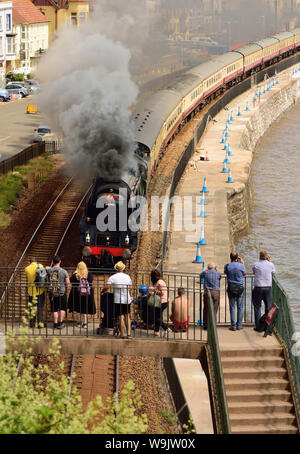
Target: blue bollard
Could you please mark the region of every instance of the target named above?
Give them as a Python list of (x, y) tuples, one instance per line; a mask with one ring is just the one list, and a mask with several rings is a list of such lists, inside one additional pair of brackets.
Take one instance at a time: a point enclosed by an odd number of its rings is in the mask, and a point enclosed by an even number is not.
[(227, 183), (233, 183), (232, 176), (231, 175), (231, 171), (229, 168), (228, 174), (228, 178)]
[(207, 180), (205, 176), (204, 180), (204, 184), (201, 192), (203, 193), (207, 193), (208, 192), (207, 185)]
[(201, 251), (200, 242), (197, 245), (197, 252), (196, 259), (192, 262), (195, 263), (202, 263)]
[(201, 229), (201, 233), (200, 244), (202, 245), (206, 245), (204, 234), (204, 227), (202, 224)]

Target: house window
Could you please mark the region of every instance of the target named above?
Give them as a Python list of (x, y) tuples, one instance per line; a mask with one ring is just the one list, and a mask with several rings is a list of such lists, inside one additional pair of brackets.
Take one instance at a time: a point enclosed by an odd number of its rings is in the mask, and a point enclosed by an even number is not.
[(14, 38), (10, 37), (8, 37), (7, 40), (7, 52), (8, 54), (12, 54), (15, 53), (14, 44)]
[(77, 13), (71, 13), (71, 19), (72, 25), (76, 25), (77, 27)]
[(11, 14), (6, 14), (6, 31), (10, 31), (11, 29)]

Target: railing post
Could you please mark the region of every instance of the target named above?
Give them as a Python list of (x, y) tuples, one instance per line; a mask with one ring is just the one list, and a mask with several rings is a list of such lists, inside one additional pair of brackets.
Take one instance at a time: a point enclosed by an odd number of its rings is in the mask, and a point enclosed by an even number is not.
[(225, 386), (221, 359), (218, 336), (214, 311), (212, 299), (210, 291), (207, 291), (208, 298), (207, 299), (207, 339), (210, 351), (212, 371), (213, 375), (212, 380), (212, 387), (214, 391), (214, 396), (213, 397), (216, 410), (216, 422), (218, 433), (225, 434), (231, 434), (231, 429)]

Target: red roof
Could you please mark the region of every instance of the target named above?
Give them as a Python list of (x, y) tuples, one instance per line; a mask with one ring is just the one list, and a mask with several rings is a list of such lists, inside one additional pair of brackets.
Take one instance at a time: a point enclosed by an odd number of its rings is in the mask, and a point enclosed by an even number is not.
[(12, 0), (13, 8), (13, 24), (20, 24), (24, 23), (29, 24), (41, 23), (50, 22), (45, 16), (45, 15), (38, 10), (30, 0)]

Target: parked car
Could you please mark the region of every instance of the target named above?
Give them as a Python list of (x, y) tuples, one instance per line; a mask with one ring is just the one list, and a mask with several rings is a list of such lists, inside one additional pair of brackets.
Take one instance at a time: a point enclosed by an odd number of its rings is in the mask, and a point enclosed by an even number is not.
[(27, 78), (26, 83), (28, 83), (33, 93), (37, 93), (40, 92), (40, 83), (36, 80), (28, 79)]
[(5, 89), (1, 89), (0, 87), (0, 102), (6, 102), (10, 101), (10, 93)]
[(11, 95), (11, 93), (16, 94), (21, 94), (22, 97), (25, 97), (29, 95), (29, 92), (27, 88), (15, 82), (13, 83), (7, 84), (5, 88)]
[(26, 81), (17, 81), (13, 82), (10, 82), (14, 84), (20, 85), (25, 88), (27, 88), (28, 92), (31, 93), (32, 89), (31, 91), (31, 87), (30, 84)]
[(42, 142), (42, 141), (49, 142), (56, 141), (57, 139), (51, 128), (48, 126), (40, 126), (34, 130), (35, 132), (33, 139), (33, 143)]

